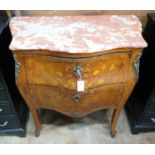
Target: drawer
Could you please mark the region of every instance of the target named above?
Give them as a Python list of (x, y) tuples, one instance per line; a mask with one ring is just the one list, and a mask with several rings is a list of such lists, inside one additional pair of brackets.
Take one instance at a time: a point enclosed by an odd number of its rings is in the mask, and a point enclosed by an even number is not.
[(31, 84), (44, 85), (48, 85), (56, 87), (62, 87), (68, 89), (75, 90), (76, 88), (77, 79), (82, 78), (85, 82), (85, 88), (86, 90), (106, 84), (125, 82), (128, 69), (130, 60), (130, 56), (128, 52), (123, 52), (125, 53), (112, 54), (95, 57), (75, 59), (67, 58), (55, 58), (50, 56), (26, 55), (25, 61), (27, 71), (28, 81)]
[(91, 89), (90, 90), (79, 93), (75, 91), (68, 90), (63, 88), (59, 88), (39, 85), (31, 85), (30, 88), (33, 97), (34, 95), (36, 99), (36, 107), (52, 109), (68, 115), (74, 117), (80, 117), (97, 110), (107, 108), (112, 108), (116, 107), (120, 100), (123, 94), (124, 89), (124, 85), (122, 84), (115, 84), (111, 85), (107, 85)]
[(153, 115), (149, 114), (151, 115), (147, 114), (149, 115), (144, 115), (142, 118), (141, 122), (146, 124), (150, 124), (155, 125), (155, 113), (154, 115), (152, 114)]
[(7, 104), (0, 104), (0, 116), (4, 116), (11, 115), (15, 114), (13, 113), (13, 109), (12, 109), (11, 105)]
[(0, 117), (0, 130), (7, 129), (17, 128), (18, 127), (17, 124), (18, 126), (16, 118), (12, 116), (7, 116), (9, 117)]
[(7, 101), (8, 99), (7, 95), (5, 91), (5, 89), (1, 88), (0, 89), (0, 102), (3, 101)]

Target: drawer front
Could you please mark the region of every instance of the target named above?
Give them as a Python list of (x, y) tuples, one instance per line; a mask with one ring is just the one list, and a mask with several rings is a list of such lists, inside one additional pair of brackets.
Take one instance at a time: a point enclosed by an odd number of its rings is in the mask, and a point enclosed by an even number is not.
[(15, 114), (13, 113), (13, 109), (12, 109), (11, 105), (7, 104), (0, 104), (0, 116), (4, 116), (11, 115)]
[(7, 95), (5, 91), (5, 89), (1, 88), (0, 89), (0, 103), (4, 101), (7, 101), (8, 99)]
[(61, 58), (56, 58), (48, 56), (39, 56), (33, 55), (29, 56), (25, 56), (26, 66), (28, 78), (28, 82), (31, 84), (49, 85), (62, 88), (61, 87), (73, 90), (75, 90), (77, 81), (80, 77), (85, 81), (85, 89), (87, 90), (91, 88), (97, 87), (105, 84), (118, 83), (122, 82), (126, 80), (126, 74), (128, 70), (130, 59), (130, 57), (128, 53), (123, 53), (119, 54), (112, 54), (90, 58), (73, 59)]
[(152, 114), (148, 115), (150, 114), (146, 115), (145, 114), (142, 118), (141, 122), (146, 124), (150, 124), (155, 125), (155, 115), (150, 115)]
[(18, 126), (16, 118), (12, 116), (7, 116), (9, 117), (0, 117), (0, 130), (8, 129), (17, 128), (18, 127), (17, 124)]
[[(85, 91), (80, 93), (62, 88), (57, 88), (46, 86), (31, 85), (30, 87), (32, 95), (33, 96), (35, 96), (37, 107), (44, 108), (49, 108), (74, 117), (80, 117), (97, 110), (107, 108), (112, 108), (116, 107), (120, 100), (122, 95), (123, 95), (124, 85), (114, 84), (116, 85), (108, 85), (99, 87)], [(79, 116), (74, 116), (77, 115)]]

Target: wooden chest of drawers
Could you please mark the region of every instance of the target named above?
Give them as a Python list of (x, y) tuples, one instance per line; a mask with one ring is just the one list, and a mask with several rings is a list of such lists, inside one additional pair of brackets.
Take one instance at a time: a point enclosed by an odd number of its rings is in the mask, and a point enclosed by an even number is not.
[[(48, 46), (52, 49), (46, 50), (40, 49), (40, 43), (45, 43), (42, 48), (46, 48), (46, 42), (40, 37), (42, 39), (37, 41), (37, 50), (35, 47), (31, 47), (32, 44), (36, 44), (36, 40), (32, 38), (28, 42), (31, 46), (19, 47), (17, 47), (22, 41), (15, 44), (11, 43), (11, 48), (13, 51), (16, 62), (16, 73), (17, 77), (16, 79), (17, 85), (22, 95), (25, 99), (32, 113), (36, 126), (36, 135), (39, 135), (41, 126), (38, 109), (43, 108), (51, 109), (72, 117), (82, 117), (92, 112), (106, 108), (113, 108), (114, 112), (112, 120), (111, 131), (112, 135), (115, 135), (115, 131), (116, 125), (120, 112), (132, 90), (138, 77), (138, 66), (139, 56), (141, 52), (141, 45), (137, 48), (133, 47), (125, 48), (118, 48), (103, 50), (102, 49), (96, 52), (85, 52), (87, 47), (80, 47), (84, 43), (78, 40), (76, 41), (80, 43), (78, 48), (72, 48), (70, 52), (65, 52), (61, 51), (61, 47), (64, 43), (64, 51), (68, 44), (64, 40), (54, 47), (50, 47), (53, 42)], [(75, 26), (74, 18), (79, 21), (80, 17), (63, 17), (64, 23), (70, 23), (68, 27)], [(15, 22), (27, 20), (38, 22), (39, 21), (45, 21), (37, 18), (21, 18)], [(61, 17), (54, 17), (48, 22), (53, 26), (59, 23), (57, 20)], [(13, 34), (18, 31), (13, 27), (16, 23), (12, 21), (11, 26)], [(87, 18), (93, 23), (95, 19), (94, 17), (85, 17)], [(96, 19), (96, 24), (99, 23), (102, 18), (98, 17), (100, 19)], [(53, 33), (57, 33), (57, 26), (53, 32)], [(61, 36), (53, 36), (53, 38), (57, 39)], [(80, 28), (80, 32), (84, 33), (82, 30), (81, 23)], [(82, 90), (78, 91), (79, 87), (83, 87)], [(43, 26), (43, 32), (47, 29)], [(81, 17), (81, 21), (86, 19)], [(142, 46), (147, 46), (144, 42)], [(60, 51), (55, 49), (60, 47)], [(52, 22), (56, 19), (56, 23)], [(62, 31), (60, 27), (58, 31)], [(69, 35), (66, 31), (65, 35)], [(81, 86), (78, 82), (82, 82)], [(64, 25), (64, 30), (67, 30)], [(94, 47), (94, 44), (90, 44)]]
[[(87, 54), (83, 57), (77, 54), (63, 54), (62, 52), (60, 56), (47, 51), (15, 51), (18, 60), (21, 65), (21, 69), (17, 79), (17, 84), (20, 91), (24, 97), (33, 113), (36, 123), (37, 129), (40, 130), (40, 126), (38, 112), (35, 110), (41, 108), (46, 108), (55, 110), (69, 116), (75, 117), (79, 117), (84, 116), (90, 113), (101, 109), (108, 108), (112, 108), (116, 109), (113, 118), (113, 126), (112, 130), (114, 130), (116, 121), (121, 110), (126, 100), (130, 94), (135, 84), (137, 77), (137, 72), (134, 66), (135, 63), (140, 51), (139, 49), (119, 49), (108, 51), (105, 55), (105, 51), (91, 55), (93, 54)], [(76, 84), (78, 79), (78, 69), (81, 75), (80, 75), (85, 82), (85, 90), (81, 92), (77, 92)], [(40, 55), (36, 54), (39, 52)]]

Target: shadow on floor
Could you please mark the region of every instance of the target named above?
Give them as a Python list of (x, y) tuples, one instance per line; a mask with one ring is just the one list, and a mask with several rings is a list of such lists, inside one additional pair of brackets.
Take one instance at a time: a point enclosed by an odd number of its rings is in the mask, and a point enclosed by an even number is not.
[(69, 125), (73, 123), (80, 124), (92, 125), (93, 124), (99, 124), (108, 123), (109, 121), (109, 116), (107, 116), (109, 112), (109, 110), (101, 110), (93, 113), (81, 118), (72, 118), (59, 113), (51, 110), (43, 109), (41, 111), (40, 109), (41, 120), (43, 124), (53, 124), (57, 126)]

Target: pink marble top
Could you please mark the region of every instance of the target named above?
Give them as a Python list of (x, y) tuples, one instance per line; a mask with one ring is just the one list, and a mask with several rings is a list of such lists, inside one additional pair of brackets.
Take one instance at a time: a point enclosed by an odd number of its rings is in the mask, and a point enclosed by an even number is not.
[(39, 17), (13, 17), (10, 22), (10, 27), (13, 38), (10, 47), (11, 50), (34, 50), (39, 49), (41, 50), (60, 51), (71, 53), (84, 53), (100, 51), (108, 50), (116, 48), (125, 48), (129, 47), (134, 48), (143, 48), (147, 46), (147, 44), (142, 37), (141, 33), (142, 31), (142, 26), (139, 20), (136, 16), (132, 15), (101, 15), (99, 16), (61, 16)]

